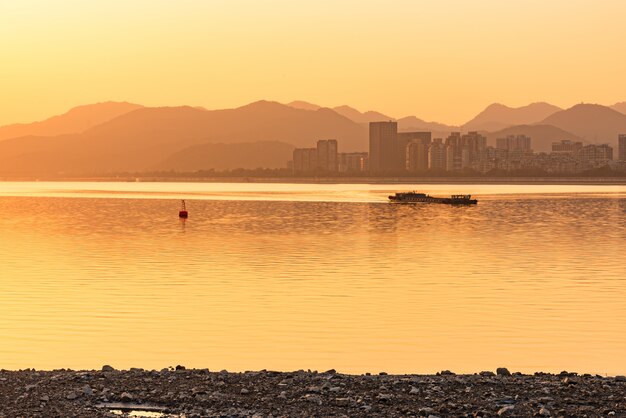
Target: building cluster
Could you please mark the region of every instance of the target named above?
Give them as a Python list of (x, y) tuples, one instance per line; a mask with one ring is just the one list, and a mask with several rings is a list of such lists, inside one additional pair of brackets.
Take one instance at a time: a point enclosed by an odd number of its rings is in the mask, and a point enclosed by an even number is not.
[(492, 168), (507, 170), (527, 170), (542, 171), (550, 173), (575, 173), (603, 167), (611, 166), (613, 162), (613, 148), (607, 144), (595, 145), (596, 144), (585, 145), (581, 142), (576, 142), (568, 140), (557, 141), (552, 143), (550, 153), (517, 152), (513, 154), (509, 153), (503, 156), (496, 156), (492, 161)]
[(518, 170), (541, 171), (551, 173), (575, 173), (607, 166), (618, 169), (626, 169), (626, 134), (619, 135), (617, 161), (614, 160), (613, 148), (607, 144), (596, 144), (586, 145), (581, 142), (565, 140), (553, 142), (550, 153), (534, 153), (531, 138), (525, 135), (511, 135), (496, 139), (495, 147), (487, 145), (487, 138), (478, 132), (453, 132), (446, 138), (432, 138), (432, 132), (398, 132), (396, 121), (370, 122), (369, 127), (369, 152), (347, 153), (339, 153), (337, 140), (318, 140), (316, 148), (299, 148), (294, 150), (291, 165), (295, 173), (352, 172), (368, 172), (381, 175), (390, 174), (438, 172), (450, 172), (468, 170), (484, 173), (492, 171), (514, 171)]
[(472, 168), (480, 159), (487, 147), (487, 138), (477, 132), (471, 132), (464, 134), (455, 131), (445, 139), (437, 138), (433, 139), (431, 132), (397, 132), (397, 122), (371, 122), (370, 127), (369, 143), (370, 149), (370, 171), (380, 173), (395, 173), (404, 171), (415, 172), (421, 172), (430, 170), (439, 171), (451, 171)]
[(337, 139), (318, 140), (316, 148), (296, 148), (293, 152), (292, 169), (298, 173), (321, 173), (344, 172), (364, 172), (369, 170), (368, 159), (368, 152), (339, 153)]
[(431, 132), (397, 132), (397, 122), (370, 122), (370, 170), (375, 173), (422, 172), (453, 172), (467, 169), (482, 173), (486, 173), (494, 170), (503, 171), (528, 170), (552, 173), (574, 173), (603, 167), (622, 168), (626, 165), (626, 134), (619, 136), (619, 154), (617, 163), (613, 158), (613, 148), (607, 144), (595, 144), (585, 145), (581, 142), (567, 141), (553, 142), (551, 153), (534, 153), (531, 138), (525, 135), (510, 135), (496, 139), (495, 147), (487, 145), (487, 138), (478, 132), (453, 132), (446, 138), (431, 138)]

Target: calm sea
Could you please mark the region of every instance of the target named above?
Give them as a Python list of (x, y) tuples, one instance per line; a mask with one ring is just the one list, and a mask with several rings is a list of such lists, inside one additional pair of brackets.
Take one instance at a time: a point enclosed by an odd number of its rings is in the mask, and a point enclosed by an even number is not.
[[(102, 366), (157, 368), (176, 365), (237, 371), (260, 369), (289, 370), (334, 368), (342, 372), (432, 373), (446, 368), (458, 372), (472, 372), (504, 366), (522, 372), (567, 370), (606, 374), (626, 374), (626, 186), (354, 185), (155, 183), (0, 183), (0, 368), (98, 368)], [(480, 203), (471, 207), (451, 207), (444, 205), (398, 205), (386, 203), (389, 192), (414, 189), (438, 195), (473, 193)], [(189, 220), (178, 220), (179, 199), (187, 199)]]

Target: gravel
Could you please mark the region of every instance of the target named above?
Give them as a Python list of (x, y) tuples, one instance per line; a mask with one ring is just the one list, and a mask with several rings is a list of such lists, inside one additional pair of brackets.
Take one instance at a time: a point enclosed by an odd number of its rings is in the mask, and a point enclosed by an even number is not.
[(626, 417), (626, 379), (564, 372), (557, 374), (538, 373), (530, 375), (500, 371), (469, 375), (457, 374), (448, 371), (435, 375), (345, 375), (332, 370), (325, 372), (306, 371), (286, 372), (261, 371), (240, 373), (212, 372), (206, 369), (187, 369), (182, 366), (158, 371), (141, 369), (117, 370), (108, 366), (98, 371), (55, 370), (51, 371), (21, 370), (17, 371), (0, 370), (0, 417), (120, 417), (111, 410), (140, 410), (158, 412), (165, 417), (408, 417), (613, 417)]

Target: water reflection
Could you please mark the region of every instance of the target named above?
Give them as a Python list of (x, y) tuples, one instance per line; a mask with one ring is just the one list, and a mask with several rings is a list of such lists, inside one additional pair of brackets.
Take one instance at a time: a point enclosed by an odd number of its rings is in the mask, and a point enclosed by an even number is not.
[(603, 373), (625, 373), (626, 334), (620, 332), (626, 319), (623, 252), (626, 248), (625, 198), (610, 196), (564, 197), (535, 194), (482, 199), (477, 207), (450, 207), (443, 205), (397, 205), (374, 202), (191, 200), (189, 220), (177, 218), (177, 200), (145, 199), (0, 197), (0, 340), (0, 359), (6, 368), (98, 367), (106, 363), (121, 367), (161, 367), (176, 364), (234, 370), (257, 369), (337, 369), (343, 371), (433, 372), (444, 368), (470, 372), (504, 365), (522, 371), (567, 369)]

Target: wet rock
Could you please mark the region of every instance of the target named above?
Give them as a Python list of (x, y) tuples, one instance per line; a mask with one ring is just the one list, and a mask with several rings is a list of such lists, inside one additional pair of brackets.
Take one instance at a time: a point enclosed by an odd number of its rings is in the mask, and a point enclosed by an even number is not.
[(43, 402), (49, 402), (50, 399), (48, 395), (44, 395), (40, 397), (40, 401)]
[(93, 395), (93, 389), (88, 385), (86, 385), (82, 387), (82, 391), (85, 395), (89, 396)]
[(614, 380), (617, 382), (626, 382), (626, 376), (620, 375), (616, 375), (618, 376), (615, 376)]
[(502, 368), (497, 368), (496, 373), (497, 375), (502, 376), (511, 376), (511, 374), (507, 368), (501, 367)]
[(240, 392), (240, 394), (245, 395), (250, 393), (250, 391), (248, 389), (244, 388), (242, 388)]
[(491, 371), (482, 371), (478, 374), (481, 376), (485, 377), (489, 377), (496, 376), (494, 375), (496, 374)]
[(175, 368), (175, 370), (186, 370), (185, 366), (181, 365), (177, 365)]
[(414, 386), (411, 386), (411, 388), (409, 392), (411, 394), (417, 394), (419, 393), (419, 389)]
[(79, 395), (76, 392), (72, 391), (68, 393), (67, 392), (66, 399), (70, 400), (74, 400), (78, 398)]
[(102, 365), (102, 371), (105, 372), (112, 372), (116, 370), (111, 366), (109, 365), (104, 365), (103, 367)]

